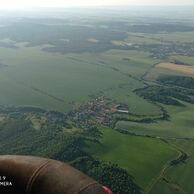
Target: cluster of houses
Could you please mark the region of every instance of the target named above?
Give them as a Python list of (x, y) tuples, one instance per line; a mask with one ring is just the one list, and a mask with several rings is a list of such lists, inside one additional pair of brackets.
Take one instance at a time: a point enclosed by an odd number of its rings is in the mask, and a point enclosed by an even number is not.
[[(175, 53), (179, 55), (186, 56), (194, 56), (194, 43), (179, 43), (173, 44), (174, 43), (170, 44), (152, 45), (154, 46), (150, 45), (149, 44), (148, 49), (146, 46), (146, 50), (152, 53), (152, 57), (156, 59), (164, 59), (170, 55), (171, 54)], [(145, 48), (144, 49), (145, 51)]]
[(109, 118), (108, 118), (111, 112), (113, 112), (113, 109), (112, 111), (111, 107), (109, 100), (106, 97), (102, 96), (98, 97), (96, 97), (96, 98), (88, 102), (76, 109), (68, 113), (68, 117), (74, 122), (72, 123), (76, 123), (77, 127), (85, 128), (89, 128), (93, 125), (100, 124), (108, 124), (108, 122), (111, 122)]
[[(102, 125), (104, 126), (113, 127), (115, 122), (115, 116), (122, 115), (128, 115), (129, 113), (128, 108), (126, 105), (117, 103), (114, 101), (110, 99), (105, 96), (98, 96), (89, 101), (82, 105), (77, 108), (76, 108), (71, 111), (66, 113), (62, 113), (57, 111), (47, 111), (43, 112), (43, 111), (36, 112), (36, 110), (34, 110), (36, 114), (35, 118), (40, 118), (37, 120), (41, 120), (41, 119), (42, 112), (47, 122), (60, 125), (69, 128), (75, 127), (78, 128), (86, 129), (90, 129), (94, 126)], [(32, 107), (29, 111), (33, 111)]]
[(113, 114), (116, 113), (128, 113), (128, 110), (117, 109), (121, 106), (104, 96), (99, 96), (76, 109), (68, 113), (69, 119), (70, 117), (72, 121), (77, 124), (77, 127), (85, 128), (89, 128), (93, 125), (99, 125), (97, 124), (108, 126), (112, 126), (114, 122)]

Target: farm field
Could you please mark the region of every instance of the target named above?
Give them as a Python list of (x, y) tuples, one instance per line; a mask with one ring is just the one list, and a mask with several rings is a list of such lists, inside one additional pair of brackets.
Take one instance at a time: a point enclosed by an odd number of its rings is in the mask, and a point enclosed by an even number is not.
[(181, 61), (186, 64), (192, 65), (193, 67), (194, 63), (194, 57), (190, 56), (175, 55), (173, 57), (173, 55), (169, 57), (169, 60), (177, 61)]
[[(178, 140), (171, 140), (170, 142), (175, 146), (180, 149), (185, 151), (188, 155), (189, 157), (186, 161), (181, 163), (174, 166), (171, 166), (165, 174), (166, 179), (171, 181), (173, 184), (165, 182), (166, 181), (159, 181), (152, 189), (151, 193), (162, 193), (161, 190), (161, 188), (165, 188), (168, 194), (169, 193), (193, 193), (192, 179), (193, 175), (193, 162), (194, 164), (193, 157), (193, 140), (189, 140), (191, 141), (176, 139)], [(174, 183), (174, 187), (173, 185)]]
[[(4, 80), (5, 84), (2, 85), (1, 90), (4, 90), (3, 94), (6, 95), (6, 90), (11, 93), (10, 98), (15, 97), (15, 104), (13, 99), (6, 98), (8, 101), (3, 103), (8, 104), (19, 105), (23, 103), (30, 105), (36, 105), (36, 102), (33, 96), (25, 95), (26, 100), (21, 99), (23, 92), (31, 91), (33, 93), (37, 94), (35, 98), (40, 97), (39, 104), (41, 107), (42, 103), (45, 108), (65, 110), (70, 107), (69, 103), (73, 101), (81, 102), (88, 99), (89, 96), (107, 88), (115, 86), (115, 84), (120, 84), (128, 82), (128, 78), (108, 69), (102, 67), (100, 68), (96, 65), (85, 63), (80, 60), (76, 60), (80, 56), (53, 56), (40, 51), (39, 48), (33, 48), (26, 51), (22, 50), (22, 49), (13, 53), (7, 50), (7, 52), (1, 53), (4, 59), (2, 63), (9, 64), (6, 68), (3, 69), (1, 73), (3, 74), (1, 84)], [(14, 60), (14, 56), (20, 58), (21, 55), (20, 64), (15, 64), (11, 61)], [(11, 88), (6, 88), (7, 83), (13, 87)], [(18, 92), (18, 89), (14, 85), (17, 85), (22, 91)], [(98, 76), (102, 76), (102, 79), (98, 80)], [(12, 59), (8, 58), (11, 53)], [(17, 98), (22, 100), (19, 103)], [(25, 55), (24, 59), (21, 57)], [(15, 91), (12, 89), (15, 87)], [(85, 58), (87, 61), (87, 56)], [(3, 98), (2, 94), (1, 98)]]
[(162, 68), (178, 72), (185, 74), (192, 75), (193, 77), (194, 73), (194, 68), (193, 66), (179, 65), (171, 63), (161, 63), (156, 66), (158, 68)]
[[(183, 190), (188, 193), (192, 193), (193, 192), (193, 188), (191, 184), (192, 180), (193, 173), (194, 154), (193, 150), (194, 146), (194, 144), (193, 140), (189, 141), (181, 140), (173, 140), (172, 143), (179, 148), (183, 150), (187, 153), (189, 157), (188, 161), (177, 166), (173, 167), (167, 172), (166, 176), (170, 178), (172, 181), (177, 183), (182, 189)], [(183, 175), (185, 176), (182, 176)]]
[[(144, 76), (144, 79), (152, 81), (156, 80), (160, 75), (178, 75), (193, 76), (192, 70), (193, 70), (194, 61), (194, 57), (188, 56), (176, 55), (172, 55), (168, 57), (168, 59), (160, 63), (156, 63)], [(175, 64), (172, 66), (173, 65), (168, 66), (167, 64)], [(181, 64), (177, 64), (174, 62), (177, 62)], [(165, 62), (168, 61), (170, 62)]]
[[(110, 161), (116, 163), (120, 166), (125, 169), (131, 174), (133, 174), (134, 178), (144, 191), (151, 185), (153, 180), (159, 176), (161, 169), (165, 166), (166, 162), (176, 157), (179, 154), (167, 144), (159, 140), (144, 137), (130, 136), (125, 134), (121, 134), (115, 130), (109, 129), (102, 129), (101, 131), (103, 135), (102, 139), (101, 139), (99, 144), (95, 144), (87, 141), (85, 150), (92, 155), (105, 161)], [(116, 141), (116, 146), (114, 145)]]
[[(139, 36), (140, 36), (146, 40), (146, 39), (149, 40), (157, 42), (155, 43), (162, 42), (180, 42), (184, 43), (188, 42), (188, 43), (193, 41), (194, 35), (194, 33), (192, 32), (176, 32), (168, 33), (162, 32), (164, 33), (150, 34), (140, 33)], [(136, 34), (134, 35), (138, 36), (138, 34)], [(148, 43), (150, 43), (149, 41)], [(141, 41), (141, 38), (140, 39)]]
[(170, 116), (169, 120), (165, 121), (158, 121), (154, 123), (150, 123), (146, 124), (142, 123), (138, 123), (123, 121), (119, 121), (116, 126), (117, 129), (125, 129), (136, 134), (143, 135), (150, 135), (162, 137), (183, 138), (194, 138), (193, 122), (194, 110), (194, 106), (189, 104), (188, 103), (185, 107), (181, 107), (165, 106), (165, 108), (170, 114)]
[[(125, 74), (125, 73), (134, 75), (135, 72), (141, 75), (143, 71), (149, 65), (155, 62), (148, 58), (148, 54), (141, 53), (141, 59), (135, 59), (134, 54), (138, 55), (138, 53), (132, 52), (120, 52), (116, 54), (109, 52), (109, 53), (96, 56), (88, 54), (76, 55), (78, 54), (56, 55), (48, 54), (40, 50), (40, 47), (25, 48), (21, 48), (16, 50), (6, 49), (1, 49), (0, 56), (3, 59), (1, 64), (9, 64), (5, 67), (2, 67), (0, 87), (2, 94), (0, 98), (1, 105), (24, 105), (39, 106), (48, 109), (53, 109), (61, 111), (67, 111), (90, 99), (90, 96), (103, 92), (108, 93), (107, 95), (114, 98), (114, 93), (121, 94), (115, 99), (119, 100), (125, 98), (127, 104), (133, 106), (131, 99), (134, 99), (132, 90), (143, 85), (140, 81), (133, 78)], [(141, 111), (142, 104), (146, 104), (148, 103), (140, 98), (140, 104), (135, 105), (134, 109)], [(129, 63), (123, 61), (123, 58), (131, 56), (133, 60)], [(120, 91), (125, 85), (128, 85), (128, 91), (123, 88), (124, 92)], [(131, 98), (127, 99), (127, 94), (131, 94)], [(143, 57), (146, 61), (142, 64)], [(19, 63), (14, 60), (18, 58)], [(136, 64), (134, 69), (132, 64)], [(118, 72), (115, 68), (115, 67), (119, 68)], [(153, 105), (153, 109), (158, 110)]]

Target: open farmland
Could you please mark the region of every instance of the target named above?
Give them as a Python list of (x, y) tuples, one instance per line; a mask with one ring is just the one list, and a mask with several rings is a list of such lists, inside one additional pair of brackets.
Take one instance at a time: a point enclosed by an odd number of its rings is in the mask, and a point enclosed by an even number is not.
[(179, 16), (175, 17), (173, 12), (159, 10), (153, 13), (148, 10), (142, 11), (138, 16), (136, 11), (126, 9), (125, 11), (101, 9), (97, 10), (65, 10), (43, 12), (21, 13), (21, 17), (13, 14), (0, 16), (0, 149), (0, 154), (22, 154), (49, 157), (69, 163), (113, 190), (114, 194), (193, 194), (193, 178), (194, 120), (194, 39), (193, 13), (186, 11)]
[(189, 138), (194, 138), (193, 121), (194, 111), (193, 113), (194, 107), (193, 105), (188, 105), (188, 103), (186, 107), (181, 107), (165, 106), (166, 110), (169, 112), (171, 116), (169, 120), (163, 121), (159, 121), (155, 123), (146, 124), (144, 123), (139, 123), (123, 121), (119, 121), (116, 126), (119, 130), (119, 128), (127, 129), (131, 132), (136, 133), (134, 134), (152, 135), (162, 137)]
[[(182, 140), (178, 139), (176, 140), (171, 140), (170, 142), (177, 148), (181, 150), (184, 150), (187, 155), (188, 153), (188, 157), (185, 162), (179, 163), (181, 164), (172, 165), (164, 175), (165, 179), (158, 181), (156, 185), (153, 187), (151, 192), (149, 193), (164, 193), (160, 191), (162, 190), (160, 189), (167, 191), (165, 192), (171, 194), (178, 193), (193, 193), (193, 187), (191, 183), (192, 182), (193, 172), (193, 140), (187, 141), (189, 140)], [(170, 182), (169, 182), (165, 180), (170, 180)]]
[[(119, 132), (109, 129), (102, 129), (103, 137), (98, 145), (87, 141), (86, 147), (86, 152), (87, 151), (94, 156), (106, 161), (111, 161), (126, 169), (129, 173), (133, 175), (138, 184), (141, 186), (144, 191), (146, 191), (152, 183), (157, 176), (159, 176), (161, 169), (165, 166), (166, 162), (172, 159), (178, 155), (176, 151), (165, 143), (160, 140), (143, 137), (131, 136), (124, 134), (120, 134)], [(114, 145), (117, 141), (116, 146)], [(151, 171), (148, 169), (152, 169)]]
[(156, 66), (158, 68), (162, 68), (178, 72), (191, 75), (194, 76), (194, 66), (183, 65), (170, 63), (161, 63)]
[[(29, 49), (12, 50), (6, 49), (0, 55), (3, 56), (3, 62), (9, 65), (1, 71), (1, 88), (2, 94), (0, 99), (2, 104), (7, 105), (37, 105), (42, 106), (48, 109), (54, 109), (64, 111), (69, 109), (75, 101), (75, 105), (89, 99), (89, 95), (94, 95), (100, 91), (122, 84), (127, 83), (130, 79), (112, 70), (110, 70), (104, 67), (100, 67), (94, 63), (95, 64), (86, 62), (91, 59), (86, 54), (82, 62), (79, 55), (69, 55), (65, 56), (59, 55), (55, 56), (50, 55), (39, 50), (39, 48), (31, 48)], [(19, 65), (13, 62), (19, 57)], [(99, 75), (103, 79), (98, 79)]]
[[(43, 52), (40, 47), (32, 47), (28, 48), (22, 47), (16, 50), (0, 48), (0, 56), (2, 59), (2, 64), (8, 64), (7, 66), (1, 68), (1, 82), (0, 82), (2, 94), (0, 97), (0, 101), (2, 105), (26, 105), (39, 106), (48, 109), (53, 109), (63, 111), (69, 110), (88, 100), (93, 95), (98, 95), (98, 93), (103, 92), (111, 94), (111, 96), (115, 96), (114, 93), (119, 94), (121, 99), (125, 98), (126, 103), (133, 107), (134, 103), (126, 96), (128, 95), (133, 96), (132, 90), (138, 87), (142, 86), (142, 82), (130, 76), (136, 74), (141, 75), (146, 67), (156, 61), (149, 59), (147, 53), (142, 53), (142, 59), (134, 58), (134, 54), (138, 55), (138, 53), (132, 52), (120, 52), (116, 54), (114, 52), (110, 52), (97, 55), (85, 54), (68, 54), (64, 55), (58, 54), (56, 55)], [(131, 63), (126, 62), (123, 58), (131, 56)], [(124, 89), (124, 92), (120, 91), (126, 85), (128, 85), (128, 91)], [(143, 105), (148, 103), (140, 98)], [(141, 105), (136, 105), (139, 109), (141, 113)], [(145, 58), (144, 65), (141, 61)], [(116, 100), (120, 101), (119, 96)], [(158, 110), (154, 106), (153, 109)], [(135, 63), (135, 67), (132, 65)]]

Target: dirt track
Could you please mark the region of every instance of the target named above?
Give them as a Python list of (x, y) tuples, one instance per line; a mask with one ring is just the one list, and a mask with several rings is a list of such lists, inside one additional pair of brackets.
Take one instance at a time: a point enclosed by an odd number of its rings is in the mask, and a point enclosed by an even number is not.
[(184, 73), (187, 74), (194, 75), (194, 66), (179, 65), (172, 63), (161, 63), (156, 66), (157, 67), (171, 70), (178, 72)]

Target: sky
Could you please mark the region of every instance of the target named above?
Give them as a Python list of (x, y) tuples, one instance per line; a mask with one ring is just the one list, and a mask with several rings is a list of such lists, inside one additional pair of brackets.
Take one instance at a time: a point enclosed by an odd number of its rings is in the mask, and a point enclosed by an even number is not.
[(44, 7), (62, 7), (81, 6), (109, 6), (109, 5), (113, 6), (120, 5), (139, 6), (143, 6), (148, 5), (146, 6), (154, 5), (158, 6), (163, 5), (183, 5), (185, 6), (190, 5), (194, 5), (194, 0), (0, 0), (0, 9), (14, 9), (25, 8)]

